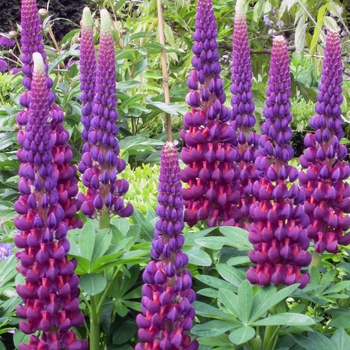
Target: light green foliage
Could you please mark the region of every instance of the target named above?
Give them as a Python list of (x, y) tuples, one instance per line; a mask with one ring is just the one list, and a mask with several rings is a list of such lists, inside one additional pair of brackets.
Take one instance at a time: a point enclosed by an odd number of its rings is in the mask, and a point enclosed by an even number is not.
[(11, 98), (10, 94), (11, 92), (11, 88), (13, 84), (13, 76), (9, 74), (5, 73), (0, 73), (0, 104), (2, 105), (6, 104), (7, 105), (12, 104), (11, 102)]
[(159, 165), (154, 165), (145, 164), (140, 166), (133, 170), (132, 170), (128, 164), (123, 174), (123, 178), (127, 179), (130, 186), (128, 191), (124, 197), (124, 199), (126, 202), (130, 201), (141, 213), (145, 214), (149, 210), (154, 211), (157, 205), (158, 184), (159, 172)]
[(307, 102), (303, 99), (293, 99), (292, 102), (291, 112), (293, 117), (292, 122), (292, 129), (297, 131), (299, 132), (303, 132), (307, 130), (310, 130), (309, 121), (311, 117), (315, 114), (315, 110), (314, 109), (315, 105), (314, 102), (310, 101)]

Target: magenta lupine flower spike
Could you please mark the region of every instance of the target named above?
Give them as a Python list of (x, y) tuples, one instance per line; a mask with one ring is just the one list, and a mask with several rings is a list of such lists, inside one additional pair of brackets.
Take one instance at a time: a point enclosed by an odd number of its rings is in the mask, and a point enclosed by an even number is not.
[(192, 60), (193, 69), (190, 74), (188, 84), (190, 91), (186, 97), (186, 101), (192, 110), (185, 114), (183, 121), (184, 128), (180, 134), (185, 144), (181, 153), (181, 159), (187, 166), (181, 174), (181, 180), (189, 185), (183, 191), (185, 209), (184, 219), (191, 227), (199, 221), (206, 221), (208, 226), (225, 225), (232, 225), (241, 216), (237, 205), (240, 199), (239, 186), (239, 170), (233, 162), (239, 160), (239, 155), (235, 146), (236, 142), (236, 137), (233, 129), (229, 122), (231, 117), (228, 109), (223, 105), (226, 99), (223, 83), (220, 77), (221, 67), (219, 61), (218, 45), (216, 40), (217, 36), (217, 27), (211, 0), (198, 0), (196, 19), (196, 29), (193, 36), (195, 42), (192, 49), (194, 56)]
[(232, 110), (231, 109), (232, 120), (231, 124), (236, 132), (240, 157), (239, 165), (240, 169), (241, 201), (240, 206), (242, 218), (241, 219), (241, 227), (248, 228), (251, 220), (249, 212), (251, 204), (255, 202), (255, 198), (253, 195), (253, 183), (259, 178), (254, 164), (255, 159), (258, 155), (258, 147), (260, 135), (252, 131), (256, 121), (254, 114), (255, 106), (253, 102), (252, 83), (252, 75), (247, 25), (246, 20), (245, 0), (237, 0), (234, 23), (231, 79), (232, 83), (230, 90), (232, 94), (231, 102)]
[(179, 162), (175, 145), (168, 141), (163, 147), (160, 166), (158, 205), (156, 212), (159, 218), (154, 233), (154, 239), (152, 243), (151, 255), (153, 259), (144, 270), (143, 277), (144, 285), (142, 289), (143, 297), (141, 303), (142, 314), (138, 315), (136, 319), (139, 328), (138, 335), (141, 342), (135, 346), (135, 350), (144, 350), (161, 349), (176, 350), (180, 349), (187, 350), (197, 350), (199, 345), (196, 340), (192, 341), (186, 332), (191, 329), (195, 311), (191, 305), (195, 299), (195, 293), (191, 288), (192, 283), (191, 274), (185, 267), (188, 262), (188, 256), (181, 251), (184, 241), (182, 233), (184, 226)]
[[(82, 107), (82, 116), (81, 121), (84, 127), (82, 134), (83, 140), (88, 142), (88, 134), (90, 126), (95, 86), (96, 63), (93, 32), (93, 22), (89, 8), (85, 7), (83, 11), (83, 16), (81, 26), (80, 56), (80, 83)], [(89, 144), (86, 142), (82, 151), (84, 153), (89, 151)]]
[(309, 245), (306, 228), (309, 224), (309, 218), (304, 212), (302, 204), (305, 197), (297, 185), (292, 183), (298, 178), (298, 172), (296, 168), (288, 165), (288, 161), (293, 157), (293, 150), (290, 145), (292, 131), (289, 125), (292, 119), (290, 108), (291, 85), (288, 52), (286, 41), (282, 35), (274, 38), (273, 43), (268, 84), (266, 106), (263, 112), (265, 120), (261, 128), (263, 133), (259, 141), (259, 155), (255, 161), (255, 165), (260, 177), (260, 181), (255, 181), (253, 188), (253, 193), (257, 200), (250, 208), (250, 214), (253, 220), (250, 228), (248, 237), (254, 248), (249, 254), (250, 260), (258, 266), (250, 267), (247, 273), (247, 278), (252, 284), (267, 285), (271, 282), (276, 285), (299, 283), (302, 289), (309, 281), (308, 273), (302, 274), (301, 268), (309, 265), (311, 261), (311, 254), (306, 251)]
[(88, 136), (88, 140), (91, 150), (83, 153), (81, 162), (79, 164), (79, 170), (82, 174), (82, 181), (88, 190), (82, 206), (82, 210), (83, 214), (89, 217), (93, 217), (97, 210), (100, 214), (113, 212), (123, 217), (132, 215), (133, 209), (131, 204), (125, 206), (122, 197), (128, 190), (129, 185), (126, 179), (117, 180), (117, 175), (123, 171), (126, 165), (124, 160), (118, 157), (119, 153), (119, 146), (116, 137), (119, 131), (116, 124), (118, 117), (116, 109), (117, 98), (116, 91), (115, 55), (111, 21), (107, 10), (101, 10), (101, 26), (100, 43), (96, 76), (95, 95), (93, 104), (92, 115)]
[(305, 152), (300, 158), (300, 163), (305, 170), (300, 172), (299, 177), (301, 187), (306, 196), (305, 205), (305, 213), (309, 215), (311, 222), (308, 228), (308, 237), (315, 242), (314, 247), (317, 252), (321, 253), (325, 250), (332, 253), (338, 253), (338, 244), (348, 245), (350, 241), (350, 234), (342, 234), (350, 228), (350, 216), (345, 214), (350, 213), (350, 187), (348, 183), (350, 172), (350, 164), (344, 160), (348, 153), (346, 146), (339, 143), (343, 136), (341, 112), (340, 106), (343, 100), (342, 93), (342, 66), (340, 40), (337, 33), (330, 31), (327, 34), (321, 81), (315, 109), (317, 114), (310, 119), (310, 126), (315, 130), (314, 134), (307, 134), (304, 141), (306, 148)]
[(67, 231), (66, 212), (61, 197), (62, 193), (58, 187), (59, 179), (62, 175), (54, 162), (55, 156), (53, 150), (57, 136), (50, 123), (50, 112), (49, 91), (43, 58), (40, 53), (33, 53), (33, 66), (29, 104), (27, 113), (28, 119), (25, 130), (19, 130), (18, 141), (22, 147), (17, 154), (21, 164), (19, 173), (20, 177), (19, 184), (20, 197), (15, 204), (15, 209), (21, 215), (14, 219), (15, 226), (21, 232), (15, 236), (14, 241), (18, 248), (24, 249), (16, 254), (21, 264), (17, 269), (25, 278), (25, 284), (16, 286), (17, 293), (23, 300), (25, 306), (19, 305), (16, 310), (19, 317), (28, 321), (19, 321), (19, 328), (26, 334), (39, 333), (30, 337), (29, 345), (20, 343), (19, 350), (40, 349), (44, 350), (55, 349), (87, 349), (87, 342), (78, 340), (71, 327), (83, 325), (84, 317), (79, 308), (79, 277), (73, 273), (76, 266), (76, 260), (68, 261), (67, 256), (70, 246), (66, 235)]

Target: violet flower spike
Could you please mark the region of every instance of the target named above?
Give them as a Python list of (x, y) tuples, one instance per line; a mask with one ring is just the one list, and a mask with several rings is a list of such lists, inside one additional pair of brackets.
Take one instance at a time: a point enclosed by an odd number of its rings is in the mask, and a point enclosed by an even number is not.
[[(69, 165), (73, 157), (72, 147), (66, 143), (69, 139), (69, 134), (62, 124), (64, 120), (64, 114), (62, 110), (55, 102), (56, 96), (54, 92), (50, 90), (53, 85), (53, 80), (46, 75), (47, 88), (49, 89), (48, 96), (48, 102), (50, 106), (50, 111), (49, 122), (51, 126), (51, 131), (54, 135), (54, 143), (51, 152), (54, 158), (54, 168), (59, 171), (57, 183), (57, 188), (59, 191), (59, 201), (65, 211), (64, 222), (68, 228), (77, 228), (82, 227), (82, 223), (81, 219), (75, 217), (76, 211), (80, 209), (81, 203), (76, 198), (78, 191), (78, 181), (76, 177), (77, 170), (75, 166)], [(21, 46), (22, 54), (21, 58), (23, 65), (22, 70), (24, 77), (22, 82), (23, 86), (29, 90), (22, 93), (20, 97), (20, 103), (25, 109), (19, 112), (16, 117), (19, 125), (27, 126), (28, 120), (28, 107), (30, 98), (30, 94), (33, 65), (32, 55), (36, 50), (42, 55), (46, 74), (48, 69), (41, 31), (41, 22), (38, 16), (38, 9), (35, 0), (22, 0), (21, 9)], [(18, 134), (18, 139), (25, 137), (26, 129), (21, 129)], [(26, 163), (26, 159), (21, 158), (21, 149), (17, 153), (18, 158), (22, 163)], [(20, 176), (22, 171), (21, 166), (19, 172)]]
[(255, 106), (253, 102), (252, 83), (252, 74), (246, 17), (245, 0), (237, 0), (234, 22), (233, 43), (231, 77), (232, 83), (230, 90), (232, 94), (231, 103), (232, 108), (231, 112), (232, 118), (231, 126), (235, 129), (238, 142), (238, 149), (240, 157), (239, 164), (240, 169), (241, 201), (240, 206), (242, 217), (240, 223), (240, 227), (248, 229), (251, 220), (249, 212), (251, 204), (255, 202), (256, 198), (253, 194), (253, 183), (259, 179), (254, 163), (255, 160), (258, 155), (259, 134), (253, 131), (256, 121), (254, 114)]
[(342, 65), (340, 39), (336, 32), (328, 31), (326, 41), (321, 81), (315, 109), (316, 113), (310, 120), (310, 126), (316, 132), (307, 134), (304, 141), (306, 148), (305, 152), (300, 158), (300, 163), (305, 170), (300, 172), (299, 180), (306, 197), (305, 204), (305, 212), (309, 215), (311, 222), (307, 229), (309, 238), (314, 241), (315, 252), (321, 253), (327, 251), (334, 254), (338, 253), (338, 244), (346, 245), (350, 244), (350, 234), (342, 234), (350, 228), (350, 216), (345, 214), (350, 213), (350, 187), (348, 183), (350, 172), (350, 164), (344, 160), (348, 153), (346, 146), (339, 143), (343, 136), (341, 110), (340, 106), (343, 100), (342, 93)]
[(259, 155), (254, 162), (261, 180), (253, 183), (253, 193), (257, 200), (250, 208), (250, 214), (253, 220), (249, 230), (248, 238), (254, 249), (247, 254), (256, 267), (250, 267), (247, 272), (247, 278), (251, 283), (261, 285), (269, 285), (272, 281), (273, 285), (300, 283), (300, 288), (305, 287), (309, 280), (309, 273), (302, 274), (301, 268), (309, 265), (311, 261), (311, 254), (306, 251), (309, 245), (306, 228), (309, 224), (309, 219), (303, 208), (304, 194), (296, 184), (291, 184), (298, 178), (298, 172), (296, 168), (288, 165), (288, 161), (293, 157), (293, 150), (290, 145), (292, 131), (289, 125), (292, 119), (290, 107), (291, 84), (288, 53), (286, 39), (282, 36), (276, 36), (273, 41), (266, 104), (263, 113), (266, 120), (261, 127), (263, 134), (260, 138), (259, 145)]
[(16, 286), (17, 293), (23, 299), (24, 305), (19, 305), (16, 309), (18, 317), (28, 320), (19, 322), (20, 329), (26, 334), (40, 333), (31, 336), (28, 345), (22, 343), (18, 346), (20, 350), (40, 349), (46, 350), (54, 348), (86, 350), (88, 346), (86, 340), (78, 340), (71, 327), (81, 326), (85, 319), (79, 308), (79, 277), (73, 273), (76, 266), (76, 260), (68, 261), (67, 256), (70, 246), (66, 235), (68, 227), (65, 220), (67, 213), (60, 203), (60, 191), (57, 186), (61, 175), (54, 162), (53, 150), (57, 136), (50, 123), (50, 111), (49, 90), (47, 82), (44, 61), (40, 53), (33, 53), (33, 71), (31, 79), (31, 90), (27, 114), (28, 120), (25, 131), (19, 134), (18, 140), (22, 148), (18, 154), (21, 162), (20, 171), (19, 190), (21, 195), (15, 203), (15, 209), (21, 215), (14, 218), (14, 225), (21, 232), (14, 237), (15, 245), (22, 250), (16, 254), (21, 264), (16, 268), (25, 278), (25, 284)]
[(188, 262), (188, 257), (181, 249), (184, 243), (182, 232), (184, 227), (182, 198), (181, 191), (180, 171), (176, 148), (173, 143), (167, 142), (163, 147), (160, 166), (158, 205), (156, 212), (159, 217), (154, 232), (154, 238), (152, 243), (151, 256), (153, 260), (149, 262), (143, 273), (144, 285), (142, 289), (143, 296), (141, 302), (142, 313), (137, 316), (136, 321), (139, 327), (138, 334), (141, 343), (136, 345), (135, 350), (160, 349), (176, 349), (197, 350), (199, 346), (197, 340), (191, 341), (190, 336), (185, 333), (191, 329), (196, 310), (191, 306), (195, 299), (195, 293), (191, 288), (192, 284), (191, 273), (185, 268)]
[(183, 189), (183, 196), (185, 208), (184, 221), (191, 226), (195, 225), (198, 221), (205, 221), (209, 227), (220, 225), (233, 225), (240, 217), (240, 211), (237, 207), (240, 201), (239, 184), (239, 169), (234, 165), (234, 161), (239, 161), (239, 155), (235, 146), (237, 141), (234, 130), (230, 124), (230, 111), (223, 105), (226, 99), (223, 83), (220, 77), (221, 67), (219, 61), (220, 57), (218, 52), (217, 35), (217, 27), (211, 0), (198, 0), (196, 19), (196, 29), (193, 36), (195, 42), (192, 49), (193, 53), (192, 64), (194, 68), (191, 72), (188, 81), (189, 92), (186, 97), (186, 101), (192, 110), (185, 114), (183, 121), (184, 129), (179, 132), (185, 145), (181, 153), (181, 159), (186, 164), (186, 168), (181, 174), (182, 181), (189, 185)]
[(123, 217), (131, 216), (133, 209), (131, 204), (125, 205), (122, 196), (128, 191), (129, 185), (126, 179), (117, 180), (117, 175), (123, 171), (126, 165), (124, 160), (118, 157), (120, 149), (116, 138), (119, 130), (116, 124), (118, 117), (116, 106), (117, 101), (116, 90), (115, 56), (113, 35), (112, 34), (112, 25), (109, 14), (107, 10), (101, 10), (101, 26), (100, 43), (96, 76), (95, 94), (92, 111), (92, 117), (89, 129), (88, 138), (90, 149), (83, 153), (81, 162), (79, 164), (79, 170), (82, 174), (82, 181), (87, 190), (86, 196), (80, 193), (80, 197), (83, 202), (82, 207), (83, 214), (89, 217), (94, 217), (97, 211), (101, 216), (105, 213), (108, 217), (111, 211)]
[[(82, 116), (81, 121), (84, 127), (82, 134), (83, 140), (88, 141), (88, 133), (90, 128), (95, 86), (96, 64), (93, 31), (93, 22), (89, 8), (85, 7), (83, 11), (83, 16), (81, 24), (80, 58), (80, 83), (82, 107)], [(84, 153), (89, 151), (89, 143), (85, 142), (82, 152)]]

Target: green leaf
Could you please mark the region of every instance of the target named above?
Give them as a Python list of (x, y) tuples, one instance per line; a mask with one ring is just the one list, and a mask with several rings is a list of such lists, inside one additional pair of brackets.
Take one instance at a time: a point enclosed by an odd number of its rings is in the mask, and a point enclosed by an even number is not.
[(197, 291), (197, 294), (206, 296), (210, 298), (217, 299), (218, 299), (218, 290), (211, 288), (204, 288)]
[(199, 343), (199, 344), (203, 345), (214, 346), (214, 347), (221, 346), (226, 347), (224, 348), (229, 349), (233, 347), (232, 344), (229, 339), (227, 334), (221, 334), (221, 335), (214, 337), (207, 338), (209, 337), (199, 338), (197, 339)]
[(240, 265), (248, 263), (250, 263), (250, 260), (248, 256), (235, 256), (237, 257), (230, 258), (226, 263), (226, 264), (231, 266)]
[(198, 247), (194, 246), (184, 246), (182, 250), (187, 255), (189, 259), (189, 263), (198, 266), (209, 266), (212, 264), (212, 260), (209, 254), (204, 251)]
[(295, 326), (307, 326), (314, 325), (315, 321), (311, 318), (305, 315), (293, 313), (281, 313), (283, 314), (278, 314), (270, 316), (256, 322), (252, 323), (252, 325), (257, 326), (272, 326), (276, 325)]
[(200, 302), (201, 301), (196, 301), (192, 304), (195, 309), (197, 314), (208, 317), (213, 318), (221, 319), (222, 320), (226, 320), (240, 325), (242, 324), (231, 316), (225, 313), (221, 310), (206, 303)]
[(153, 239), (153, 237), (154, 225), (153, 225), (148, 221), (147, 221), (139, 210), (135, 208), (132, 217), (133, 221), (141, 225), (141, 237), (147, 241), (151, 242)]
[(115, 3), (114, 10), (116, 12), (118, 12), (119, 9), (123, 7), (127, 0), (117, 0), (119, 1)]
[(141, 231), (141, 225), (137, 224), (133, 225), (132, 225), (126, 235), (126, 238), (130, 238), (129, 242), (124, 247), (126, 251), (129, 251), (138, 239), (139, 239)]
[(30, 335), (28, 335), (24, 334), (21, 330), (17, 329), (13, 337), (13, 341), (16, 348), (17, 350), (19, 346), (19, 344), (23, 342), (23, 343), (28, 344), (29, 342)]
[(228, 237), (222, 237), (212, 236), (208, 236), (210, 237), (205, 237), (196, 239), (195, 242), (197, 244), (206, 248), (212, 249), (215, 250), (219, 250), (225, 245), (230, 245), (231, 242), (230, 241)]
[(87, 294), (92, 295), (90, 296), (96, 295), (103, 291), (106, 287), (107, 283), (106, 279), (103, 275), (99, 274), (86, 274), (80, 277), (80, 286)]
[(327, 289), (321, 294), (325, 295), (329, 295), (328, 296), (333, 293), (336, 293), (342, 291), (348, 287), (350, 286), (350, 281), (341, 281), (336, 284), (328, 289)]
[(327, 9), (327, 5), (323, 5), (318, 9), (317, 20), (317, 24), (319, 25), (314, 27), (314, 32), (310, 46), (310, 55), (312, 55), (315, 53), (319, 37), (320, 33), (320, 31), (318, 27), (322, 28), (324, 16)]
[(247, 231), (237, 227), (225, 226), (221, 226), (219, 229), (222, 234), (229, 238), (231, 242), (231, 246), (233, 246), (239, 248), (251, 249), (251, 244), (248, 239), (248, 233)]
[(223, 264), (217, 264), (216, 267), (217, 270), (220, 275), (233, 286), (235, 290), (239, 290), (237, 289), (246, 278), (245, 273), (242, 271), (237, 269), (237, 268)]
[(255, 336), (255, 329), (249, 326), (244, 326), (246, 327), (243, 327), (236, 329), (230, 333), (229, 338), (231, 342), (237, 345), (244, 344)]
[(131, 49), (125, 49), (123, 50), (117, 51), (116, 56), (115, 54), (115, 58), (118, 62), (118, 60), (127, 59), (134, 60), (135, 54), (136, 51), (135, 51)]
[(331, 339), (332, 343), (333, 343), (337, 350), (348, 350), (350, 341), (350, 337), (347, 334), (344, 329), (337, 329), (333, 335)]
[(295, 284), (284, 288), (276, 293), (276, 288), (272, 286), (262, 287), (254, 297), (252, 307), (252, 314), (250, 317), (250, 321), (249, 323), (253, 322), (263, 315), (272, 307), (277, 304), (282, 300), (286, 298), (291, 295), (291, 293), (297, 289), (299, 285)]
[(116, 331), (114, 331), (112, 337), (114, 346), (115, 345), (119, 345), (123, 344), (127, 342), (133, 337), (134, 337), (136, 333), (138, 328), (136, 324), (133, 320), (128, 319), (124, 321), (123, 321)]
[(81, 254), (82, 257), (90, 261), (91, 261), (92, 255), (94, 250), (95, 240), (95, 230), (91, 220), (88, 220), (85, 224), (83, 228), (78, 231), (80, 235), (79, 240), (79, 246)]
[(312, 332), (314, 333), (308, 333), (308, 337), (303, 336), (299, 335), (292, 335), (292, 337), (297, 344), (305, 349), (310, 350), (338, 350), (338, 349), (334, 347), (331, 341), (324, 335), (316, 331)]
[(309, 23), (305, 22), (306, 18), (307, 15), (304, 13), (299, 20), (295, 32), (295, 40), (296, 52), (299, 53), (300, 53), (304, 51), (305, 39), (307, 24)]
[(102, 230), (96, 234), (95, 239), (95, 243), (91, 260), (91, 264), (93, 264), (96, 259), (104, 255), (104, 254), (107, 250), (109, 247), (112, 238), (112, 234), (107, 230), (109, 229), (104, 229)]
[(238, 290), (238, 299), (239, 307), (241, 311), (242, 318), (241, 320), (243, 324), (247, 325), (251, 311), (253, 299), (253, 294), (251, 285), (249, 281), (248, 280), (244, 280), (240, 286)]
[(127, 81), (122, 81), (117, 83), (117, 91), (125, 91), (125, 90), (134, 88), (138, 87), (141, 83), (140, 81), (134, 80), (129, 80)]
[(145, 58), (143, 59), (137, 63), (134, 70), (133, 71), (132, 77), (134, 77), (141, 73), (147, 66), (148, 65), (148, 61), (147, 58)]
[(239, 307), (239, 304), (237, 295), (227, 289), (219, 289), (219, 299), (221, 303), (225, 306), (229, 313), (237, 317), (241, 320), (242, 320), (242, 316), (241, 311)]
[(217, 320), (213, 320), (203, 324), (198, 324), (193, 327), (191, 332), (196, 335), (198, 336), (207, 337), (214, 337), (224, 333), (229, 330), (236, 327), (236, 325), (232, 323), (227, 321)]
[(231, 290), (238, 291), (238, 288), (223, 280), (212, 276), (206, 275), (196, 275), (195, 278), (201, 282), (208, 285), (213, 288), (219, 289), (220, 288), (230, 289)]
[(337, 32), (339, 31), (339, 27), (337, 23), (333, 17), (328, 16), (324, 16), (324, 20), (323, 18), (324, 24), (327, 28), (328, 29), (332, 31)]
[(181, 115), (185, 114), (186, 110), (187, 109), (183, 106), (176, 104), (169, 104), (162, 102), (154, 101), (150, 101), (146, 106), (147, 108), (159, 110), (160, 112), (164, 112), (171, 115)]

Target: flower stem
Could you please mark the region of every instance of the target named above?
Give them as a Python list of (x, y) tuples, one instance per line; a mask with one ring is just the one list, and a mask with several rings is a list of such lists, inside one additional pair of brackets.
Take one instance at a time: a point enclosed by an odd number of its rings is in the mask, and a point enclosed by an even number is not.
[(91, 305), (90, 322), (90, 335), (89, 342), (90, 350), (97, 350), (99, 349), (100, 337), (100, 310), (97, 306), (99, 301), (98, 296), (91, 296), (90, 301)]

